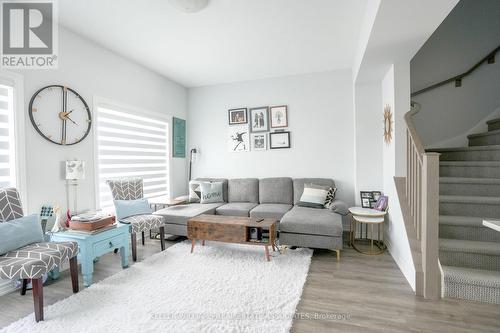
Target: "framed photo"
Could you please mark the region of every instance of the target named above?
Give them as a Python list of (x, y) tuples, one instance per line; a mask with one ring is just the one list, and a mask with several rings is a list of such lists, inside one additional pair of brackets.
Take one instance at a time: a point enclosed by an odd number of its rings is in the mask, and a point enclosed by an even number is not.
[(269, 126), (268, 107), (261, 107), (257, 108), (253, 108), (249, 109), (250, 115), (250, 128), (251, 132), (265, 132), (269, 131)]
[(270, 137), (270, 149), (290, 148), (290, 132), (286, 131), (282, 131), (284, 132), (273, 132), (269, 133)]
[(250, 149), (250, 145), (248, 125), (235, 125), (233, 126), (229, 126), (227, 138), (229, 152), (248, 152)]
[(267, 133), (263, 133), (261, 134), (252, 134), (251, 137), (252, 150), (257, 151), (267, 150)]
[(363, 208), (371, 208), (371, 203), (373, 200), (373, 193), (370, 191), (361, 191), (360, 193), (361, 199), (361, 203)]
[(375, 208), (377, 205), (377, 203), (382, 196), (382, 193), (379, 191), (362, 191), (360, 192), (361, 198), (361, 203), (363, 208)]
[(285, 105), (281, 105), (283, 106), (276, 106), (270, 107), (270, 116), (271, 128), (278, 128), (287, 127), (288, 125), (287, 110), (287, 106)]
[(228, 110), (229, 124), (230, 125), (241, 124), (245, 124), (248, 122), (247, 117), (247, 109), (245, 108), (239, 108), (237, 109), (232, 109)]

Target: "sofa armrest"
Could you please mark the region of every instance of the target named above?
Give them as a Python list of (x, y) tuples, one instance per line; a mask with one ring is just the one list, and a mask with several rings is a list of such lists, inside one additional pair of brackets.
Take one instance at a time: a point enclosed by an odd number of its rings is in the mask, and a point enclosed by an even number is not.
[(181, 200), (187, 202), (185, 203), (189, 203), (189, 195), (181, 195), (183, 196), (179, 196), (174, 199), (177, 200)]
[(328, 208), (332, 211), (341, 215), (345, 215), (344, 216), (348, 215), (349, 211), (348, 209), (348, 205), (344, 202), (340, 200), (336, 199), (334, 199)]

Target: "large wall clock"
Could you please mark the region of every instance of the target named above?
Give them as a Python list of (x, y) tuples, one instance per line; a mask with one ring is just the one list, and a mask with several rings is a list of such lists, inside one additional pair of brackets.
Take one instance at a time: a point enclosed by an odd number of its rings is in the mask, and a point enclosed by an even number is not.
[(29, 116), (32, 124), (37, 132), (48, 141), (60, 145), (73, 145), (78, 143), (85, 139), (90, 132), (92, 119), (90, 110), (84, 99), (74, 90), (68, 87), (61, 85), (50, 85), (40, 89), (32, 96), (29, 106)]

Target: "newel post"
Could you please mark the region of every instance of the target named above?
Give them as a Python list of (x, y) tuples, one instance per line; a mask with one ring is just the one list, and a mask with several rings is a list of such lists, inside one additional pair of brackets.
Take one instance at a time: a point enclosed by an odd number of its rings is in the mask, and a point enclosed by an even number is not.
[(439, 160), (440, 153), (427, 153), (423, 155), (422, 174), (422, 223), (421, 236), (422, 248), (422, 263), (424, 279), (424, 298), (433, 299), (437, 299), (441, 297), (441, 275), (438, 258), (439, 254)]

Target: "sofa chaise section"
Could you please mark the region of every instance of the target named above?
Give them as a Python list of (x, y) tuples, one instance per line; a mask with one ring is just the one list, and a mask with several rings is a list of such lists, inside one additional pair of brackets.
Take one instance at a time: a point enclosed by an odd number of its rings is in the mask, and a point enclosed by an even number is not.
[(293, 199), (294, 207), (282, 217), (280, 224), (280, 244), (284, 244), (294, 246), (300, 246), (333, 250), (337, 252), (337, 257), (339, 257), (339, 252), (342, 248), (342, 234), (343, 232), (341, 215), (335, 213), (331, 210), (326, 208), (322, 209), (305, 207), (298, 206), (305, 184), (313, 184), (331, 187), (335, 187), (334, 179), (320, 178), (299, 178), (293, 180)]
[(280, 243), (289, 245), (334, 250), (338, 250), (342, 249), (342, 235), (343, 231), (342, 224), (342, 219), (340, 215), (334, 213), (328, 209), (320, 209), (296, 206), (283, 216), (280, 225)]
[(227, 193), (228, 203), (221, 206), (216, 209), (216, 215), (235, 216), (241, 216), (248, 217), (251, 210), (258, 205), (259, 199), (259, 180), (255, 178), (246, 178), (242, 179), (232, 179), (228, 180), (228, 195)]
[(190, 204), (178, 205), (159, 210), (154, 213), (155, 215), (159, 215), (163, 217), (165, 221), (165, 233), (167, 234), (181, 236), (187, 236), (187, 220), (201, 214), (215, 214), (216, 209), (225, 203), (214, 203), (208, 204), (192, 203)]

